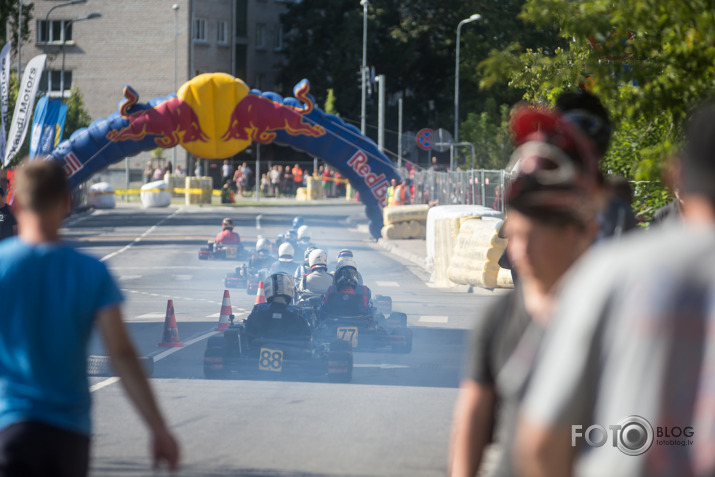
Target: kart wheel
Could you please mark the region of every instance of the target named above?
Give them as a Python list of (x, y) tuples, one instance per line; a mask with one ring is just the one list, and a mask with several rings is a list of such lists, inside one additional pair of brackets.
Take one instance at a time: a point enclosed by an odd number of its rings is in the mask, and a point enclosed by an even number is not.
[(199, 260), (208, 260), (210, 255), (210, 251), (208, 248), (204, 247), (199, 250), (198, 256)]
[(392, 312), (387, 319), (387, 325), (391, 328), (405, 328), (407, 325), (407, 314), (398, 312)]
[(400, 328), (393, 330), (390, 336), (390, 340), (392, 347), (392, 351), (395, 353), (406, 354), (411, 352), (412, 348), (412, 329), (406, 328)]
[(334, 383), (346, 383), (351, 382), (353, 370), (353, 356), (351, 351), (331, 351), (328, 355), (328, 381)]
[(383, 314), (388, 315), (392, 313), (392, 299), (390, 296), (380, 295), (376, 295), (374, 301), (378, 310)]
[(227, 371), (225, 368), (224, 352), (223, 348), (211, 347), (207, 347), (204, 354), (204, 376), (208, 379), (220, 379), (226, 377)]

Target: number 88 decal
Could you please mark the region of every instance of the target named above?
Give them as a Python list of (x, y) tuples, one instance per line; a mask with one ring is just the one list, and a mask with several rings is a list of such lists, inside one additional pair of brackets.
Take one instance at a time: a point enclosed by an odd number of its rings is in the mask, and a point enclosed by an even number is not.
[(272, 350), (263, 348), (265, 349), (261, 349), (260, 356), (259, 368), (264, 370), (279, 371), (282, 367), (282, 359), (283, 355), (281, 351)]

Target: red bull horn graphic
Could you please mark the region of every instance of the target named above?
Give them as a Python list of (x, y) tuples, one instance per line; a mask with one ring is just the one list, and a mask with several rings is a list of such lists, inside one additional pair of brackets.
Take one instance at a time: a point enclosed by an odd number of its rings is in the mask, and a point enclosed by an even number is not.
[(141, 104), (137, 92), (127, 85), (123, 91), (124, 99), (115, 113), (73, 133), (71, 137), (57, 146), (48, 158), (58, 162), (66, 169), (70, 186), (75, 187), (89, 179), (92, 175), (111, 164), (157, 147), (168, 148), (180, 145), (196, 157), (207, 159), (228, 159), (248, 147), (253, 142), (290, 146), (311, 156), (322, 159), (350, 182), (364, 204), (371, 234), (378, 238), (382, 227), (382, 209), (390, 180), (400, 178), (392, 164), (372, 140), (362, 135), (359, 130), (336, 116), (325, 113), (315, 106), (307, 79), (298, 83), (293, 91), (295, 97), (282, 97), (275, 93), (252, 90), (242, 81), (224, 73), (212, 73), (197, 76), (181, 86), (176, 95), (155, 98)]
[(305, 82), (295, 90), (296, 97), (305, 104), (303, 108), (285, 104), (251, 93), (237, 105), (231, 115), (228, 130), (222, 135), (222, 139), (227, 140), (231, 139), (250, 140), (266, 144), (271, 143), (276, 137), (276, 131), (284, 131), (290, 135), (295, 136), (302, 135), (316, 137), (325, 135), (325, 129), (320, 126), (312, 124), (304, 118), (312, 112), (314, 107), (312, 98), (308, 96), (309, 84)]
[(105, 136), (112, 141), (141, 141), (147, 136), (155, 136), (154, 141), (157, 146), (164, 148), (168, 148), (178, 145), (198, 141), (206, 142), (210, 139), (201, 128), (198, 116), (190, 105), (178, 98), (173, 97), (164, 101), (153, 107), (129, 113), (138, 100), (138, 95), (132, 88), (127, 86), (124, 90), (125, 100), (120, 107), (120, 115), (129, 121), (129, 125), (118, 131), (112, 130)]

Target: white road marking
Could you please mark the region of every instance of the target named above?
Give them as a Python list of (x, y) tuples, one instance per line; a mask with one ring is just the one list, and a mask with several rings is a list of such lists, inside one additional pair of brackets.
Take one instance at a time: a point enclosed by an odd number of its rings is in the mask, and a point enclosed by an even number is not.
[(440, 316), (424, 315), (419, 317), (419, 322), (426, 323), (447, 323), (448, 321), (448, 317), (446, 316)]
[(220, 318), (220, 313), (213, 313), (215, 314), (207, 315), (206, 314), (206, 318), (211, 318), (216, 319)]
[(398, 287), (400, 286), (398, 282), (394, 281), (377, 281), (375, 282), (378, 286), (383, 287)]
[(133, 280), (142, 278), (142, 275), (120, 275), (118, 278), (119, 281)]
[(409, 368), (409, 366), (403, 365), (381, 364), (354, 364), (353, 367), (358, 368), (369, 368), (392, 369), (402, 369)]
[(193, 277), (193, 275), (185, 274), (180, 274), (176, 275), (172, 275), (172, 277), (174, 280), (181, 281), (188, 281), (192, 279)]
[(93, 385), (89, 388), (90, 392), (94, 392), (119, 381), (121, 379), (118, 377), (112, 377)]
[(105, 256), (100, 259), (100, 263), (106, 261), (122, 253), (141, 241), (144, 238), (153, 232), (157, 227), (162, 225), (165, 221), (171, 218), (184, 209), (181, 207), (168, 216), (163, 219), (156, 224), (151, 227), (138, 237), (133, 240), (132, 242), (120, 249)]

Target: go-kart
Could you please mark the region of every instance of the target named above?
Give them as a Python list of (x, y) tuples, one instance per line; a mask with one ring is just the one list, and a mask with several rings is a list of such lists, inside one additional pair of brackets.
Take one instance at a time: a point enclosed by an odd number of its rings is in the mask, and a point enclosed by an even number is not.
[(352, 348), (348, 342), (334, 338), (328, 341), (318, 339), (308, 321), (299, 315), (289, 314), (282, 317), (280, 312), (270, 311), (269, 305), (265, 306), (263, 315), (253, 315), (240, 323), (235, 323), (231, 315), (231, 325), (222, 334), (210, 337), (204, 355), (204, 374), (206, 378), (224, 378), (234, 375), (241, 377), (279, 377), (291, 374), (308, 377), (326, 377), (331, 382), (350, 382), (352, 378), (353, 364)]
[(233, 273), (227, 273), (224, 278), (224, 284), (226, 288), (246, 288), (247, 295), (256, 295), (260, 281), (265, 280), (268, 275), (268, 269), (262, 269), (258, 270), (248, 267), (245, 263), (243, 265), (236, 267)]
[[(386, 317), (373, 306), (369, 307), (367, 313), (350, 315), (346, 312), (327, 307), (323, 305), (317, 311), (317, 319), (316, 334), (324, 340), (336, 338), (349, 342), (355, 351), (388, 349), (396, 353), (410, 353), (412, 349), (412, 330), (407, 327), (407, 318), (405, 313), (393, 312)], [(344, 295), (348, 297), (355, 297), (359, 295)]]
[(208, 241), (207, 246), (200, 249), (197, 257), (201, 260), (217, 259), (215, 260), (245, 260), (248, 258), (245, 250), (242, 244), (229, 244), (217, 243), (213, 241)]

